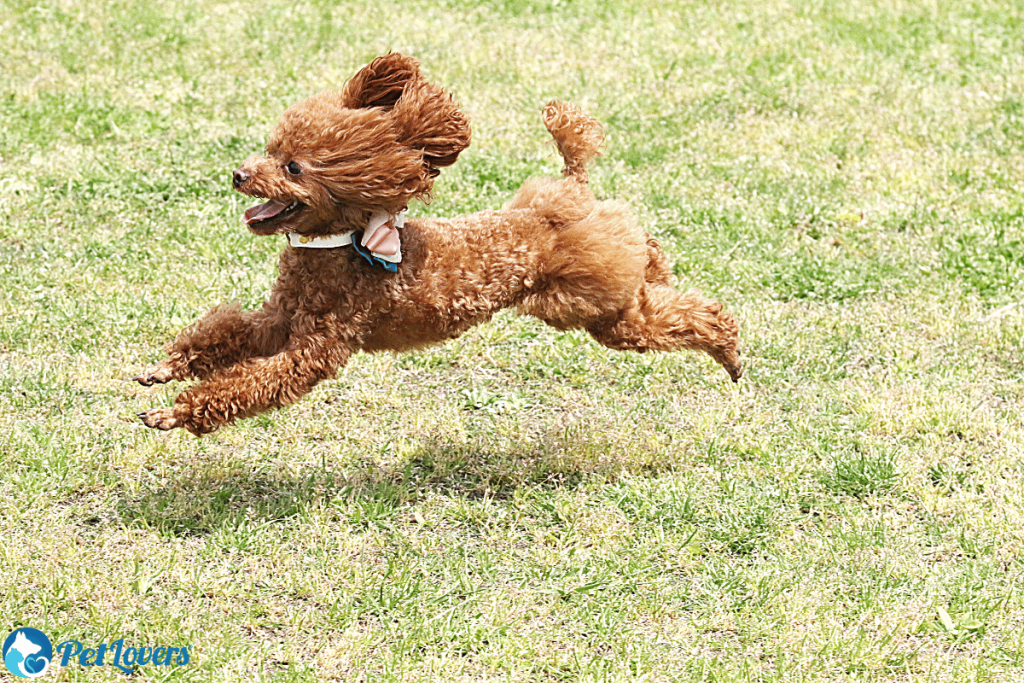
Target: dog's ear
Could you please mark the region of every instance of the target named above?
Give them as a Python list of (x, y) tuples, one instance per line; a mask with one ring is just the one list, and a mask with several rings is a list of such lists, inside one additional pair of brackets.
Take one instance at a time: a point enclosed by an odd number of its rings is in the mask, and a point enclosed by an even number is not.
[(396, 53), (390, 53), (376, 58), (357, 73), (345, 86), (342, 92), (342, 106), (352, 109), (375, 107), (390, 108), (394, 106), (410, 83), (420, 80), (419, 69), (419, 60)]
[(390, 112), (401, 143), (422, 153), (430, 178), (436, 177), (440, 172), (440, 168), (454, 164), (460, 153), (470, 145), (471, 129), (468, 119), (460, 110), (451, 97), (439, 87), (419, 78), (407, 85), (404, 92)]
[(430, 178), (437, 177), (440, 168), (452, 165), (463, 150), (469, 145), (471, 133), (468, 120), (448, 95), (439, 87), (424, 80), (420, 74), (418, 60), (394, 52), (374, 59), (346, 84), (341, 94), (342, 106), (352, 109), (378, 107), (389, 110), (401, 143), (422, 153)]

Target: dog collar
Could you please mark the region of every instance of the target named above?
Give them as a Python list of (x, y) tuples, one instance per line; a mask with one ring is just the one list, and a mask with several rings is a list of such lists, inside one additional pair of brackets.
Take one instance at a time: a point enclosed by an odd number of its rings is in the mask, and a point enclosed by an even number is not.
[(371, 264), (378, 263), (391, 272), (397, 272), (397, 264), (402, 261), (400, 238), (398, 228), (404, 227), (405, 211), (401, 211), (396, 215), (380, 210), (373, 213), (365, 229), (361, 231), (355, 230), (331, 235), (313, 236), (291, 233), (287, 235), (290, 246), (297, 248), (328, 249), (352, 245), (359, 254), (368, 260)]
[(327, 249), (345, 246), (352, 244), (352, 235), (354, 231), (349, 232), (323, 236), (308, 236), (297, 233), (288, 233), (288, 238), (290, 246), (297, 248)]

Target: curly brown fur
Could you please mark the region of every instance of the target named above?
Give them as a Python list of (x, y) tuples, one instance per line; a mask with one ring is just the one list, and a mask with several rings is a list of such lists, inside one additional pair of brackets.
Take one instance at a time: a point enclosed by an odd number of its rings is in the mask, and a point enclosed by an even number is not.
[[(259, 311), (245, 311), (236, 305), (218, 306), (167, 345), (168, 358), (144, 370), (136, 379), (145, 385), (189, 378), (202, 380), (179, 395), (173, 406), (140, 414), (146, 425), (163, 429), (182, 427), (196, 434), (208, 433), (225, 424), (294, 402), (325, 378), (332, 377), (355, 352), (405, 351), (452, 339), (502, 309), (513, 306), (559, 329), (582, 328), (609, 348), (639, 351), (697, 349), (709, 353), (736, 380), (741, 376), (737, 322), (719, 303), (672, 289), (667, 261), (657, 242), (640, 229), (628, 206), (619, 201), (597, 201), (588, 187), (586, 165), (596, 156), (603, 139), (599, 124), (569, 103), (551, 102), (543, 117), (565, 161), (564, 178), (529, 180), (504, 209), (448, 219), (409, 220), (401, 231), (403, 259), (395, 274), (367, 263), (350, 247), (283, 250), (273, 291)], [(339, 92), (323, 92), (288, 108), (271, 134), (266, 155), (250, 158), (233, 174), (238, 191), (268, 201), (246, 212), (246, 222), (255, 234), (329, 235), (362, 228), (375, 210), (400, 211), (413, 199), (427, 196), (440, 167), (451, 165), (470, 142), (470, 125), (447, 94), (421, 77), (417, 60), (392, 53), (372, 61)]]

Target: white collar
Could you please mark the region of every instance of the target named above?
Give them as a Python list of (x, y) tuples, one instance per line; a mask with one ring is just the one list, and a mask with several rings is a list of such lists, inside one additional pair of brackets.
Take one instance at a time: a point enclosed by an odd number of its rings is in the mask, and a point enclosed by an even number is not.
[(323, 249), (340, 247), (352, 244), (352, 234), (356, 231), (351, 231), (343, 233), (320, 236), (308, 236), (297, 233), (288, 233), (287, 235), (290, 246), (297, 248), (306, 248)]
[[(309, 236), (296, 233), (288, 233), (287, 237), (290, 245), (295, 248), (330, 249), (351, 245), (353, 241), (352, 235), (358, 231), (352, 230), (347, 232), (320, 236)], [(378, 210), (373, 213), (360, 241), (364, 247), (379, 229), (386, 226), (385, 230), (400, 228), (404, 226), (406, 212), (404, 210), (395, 215), (383, 210)], [(387, 254), (374, 251), (369, 251), (373, 256), (389, 263), (398, 263), (402, 262), (402, 256), (397, 231), (394, 237), (394, 243), (397, 247), (397, 253)]]

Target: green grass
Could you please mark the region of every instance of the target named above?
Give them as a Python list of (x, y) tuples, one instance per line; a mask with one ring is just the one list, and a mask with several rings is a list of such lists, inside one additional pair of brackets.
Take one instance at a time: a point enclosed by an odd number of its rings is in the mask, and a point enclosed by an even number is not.
[[(1, 638), (18, 624), (40, 628), (53, 639), (191, 647), (189, 666), (138, 669), (146, 680), (885, 681), (1024, 681), (1024, 305), (1024, 10), (1015, 2), (609, 2), (593, 0), (207, 4), (158, 0), (8, 2), (0, 11), (0, 576)], [(438, 181), (433, 202), (413, 212), (441, 216), (500, 206), (525, 179), (560, 167), (538, 112), (551, 97), (572, 98), (605, 124), (609, 143), (591, 178), (598, 195), (626, 198), (670, 253), (679, 282), (725, 302), (741, 321), (748, 375), (736, 386), (704, 355), (623, 355), (508, 313), (445, 346), (405, 356), (360, 356), (300, 404), (203, 437), (146, 431), (133, 415), (173, 400), (177, 387), (141, 388), (126, 380), (157, 357), (164, 341), (217, 302), (257, 306), (273, 282), (279, 240), (253, 238), (239, 223), (245, 200), (230, 189), (229, 172), (261, 145), (286, 105), (344, 80), (371, 57), (393, 49), (417, 55), (428, 75), (452, 90), (474, 123), (474, 145)], [(71, 666), (50, 680), (115, 679), (117, 670)]]

